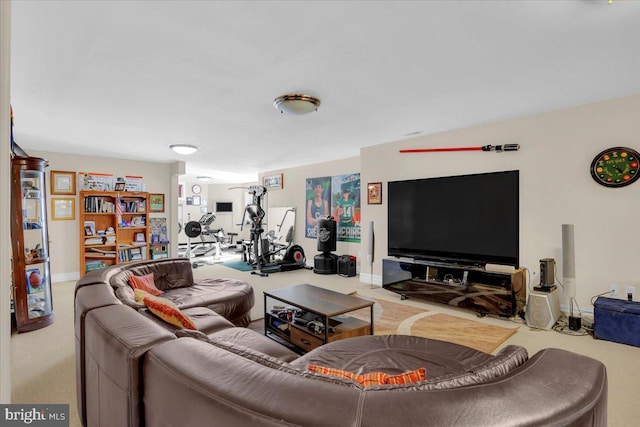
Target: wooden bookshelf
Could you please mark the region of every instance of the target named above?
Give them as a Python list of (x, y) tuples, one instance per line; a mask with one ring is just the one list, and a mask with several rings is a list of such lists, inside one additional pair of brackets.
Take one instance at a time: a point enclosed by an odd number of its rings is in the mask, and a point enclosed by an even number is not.
[[(82, 276), (89, 271), (112, 265), (135, 261), (148, 259), (149, 249), (149, 193), (143, 192), (110, 192), (86, 190), (80, 192), (80, 271)], [(118, 214), (117, 204), (120, 206), (121, 215)]]

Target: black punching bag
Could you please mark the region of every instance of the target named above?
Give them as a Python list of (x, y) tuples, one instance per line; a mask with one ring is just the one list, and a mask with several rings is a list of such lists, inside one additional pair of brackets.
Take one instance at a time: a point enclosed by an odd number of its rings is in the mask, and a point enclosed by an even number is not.
[(336, 221), (330, 216), (318, 220), (318, 231), (317, 250), (324, 253), (328, 253), (336, 250), (337, 232), (337, 226)]
[(336, 250), (337, 231), (336, 233), (337, 226), (335, 221), (331, 216), (318, 220), (318, 238), (317, 249), (323, 253), (314, 256), (314, 273), (319, 274), (337, 274), (337, 255), (330, 252)]

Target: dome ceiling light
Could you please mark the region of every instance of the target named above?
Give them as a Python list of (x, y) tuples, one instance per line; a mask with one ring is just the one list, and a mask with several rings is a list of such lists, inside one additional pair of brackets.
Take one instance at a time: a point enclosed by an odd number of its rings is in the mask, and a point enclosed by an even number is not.
[(208, 182), (212, 180), (213, 178), (210, 176), (197, 176), (196, 178), (201, 181), (206, 182)]
[(282, 113), (297, 115), (307, 114), (311, 112), (316, 111), (320, 103), (319, 99), (309, 95), (299, 94), (288, 94), (276, 98), (273, 103), (276, 108)]
[(185, 155), (189, 155), (194, 153), (200, 149), (200, 147), (195, 145), (187, 144), (172, 144), (168, 146), (175, 152), (179, 154)]

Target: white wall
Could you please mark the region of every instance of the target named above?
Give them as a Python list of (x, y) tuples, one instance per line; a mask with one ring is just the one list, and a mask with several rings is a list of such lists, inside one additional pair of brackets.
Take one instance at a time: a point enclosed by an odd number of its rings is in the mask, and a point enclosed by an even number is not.
[[(640, 279), (636, 266), (640, 252), (640, 229), (637, 218), (640, 207), (640, 182), (621, 188), (606, 188), (596, 183), (590, 175), (590, 162), (599, 152), (609, 147), (622, 146), (640, 149), (640, 95), (465, 129), (364, 148), (361, 152), (361, 176), (363, 192), (367, 182), (383, 181), (383, 205), (362, 205), (363, 224), (373, 219), (376, 230), (376, 254), (386, 254), (387, 198), (387, 181), (519, 169), (520, 173), (520, 264), (532, 273), (530, 284), (539, 284), (538, 265), (541, 258), (551, 257), (557, 261), (557, 277), (562, 280), (561, 224), (575, 224), (576, 299), (582, 310), (592, 311), (590, 301), (593, 296), (608, 291), (611, 283), (634, 284), (640, 293)], [(401, 148), (426, 148), (494, 145), (519, 142), (521, 151), (500, 153), (475, 151), (405, 154), (398, 153)], [(382, 275), (379, 255), (374, 266), (374, 275)], [(460, 200), (460, 208), (470, 208), (464, 200)], [(369, 268), (366, 264), (362, 269), (368, 273)]]
[(116, 177), (130, 175), (143, 177), (147, 192), (165, 194), (165, 213), (151, 213), (150, 217), (166, 217), (170, 234), (175, 223), (171, 219), (171, 204), (178, 201), (171, 198), (172, 190), (172, 163), (157, 163), (108, 158), (104, 158), (31, 150), (27, 148), (29, 141), (24, 141), (22, 145), (30, 156), (41, 157), (47, 159), (49, 163), (46, 174), (47, 186), (49, 235), (50, 245), (50, 254), (52, 282), (79, 279), (79, 214), (80, 210), (79, 201), (79, 188), (78, 186), (75, 197), (75, 220), (52, 220), (51, 205), (51, 198), (70, 196), (51, 196), (50, 191), (50, 170), (103, 173), (112, 174)]
[(0, 403), (7, 404), (11, 401), (11, 318), (10, 310), (11, 290), (11, 266), (12, 250), (10, 232), (10, 140), (10, 120), (9, 116), (10, 94), (10, 55), (11, 1), (0, 1), (0, 346), (2, 350), (0, 354)]

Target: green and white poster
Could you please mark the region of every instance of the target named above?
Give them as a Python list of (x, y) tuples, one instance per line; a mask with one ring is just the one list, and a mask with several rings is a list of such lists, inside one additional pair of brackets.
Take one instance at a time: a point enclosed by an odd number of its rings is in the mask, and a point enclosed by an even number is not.
[(331, 208), (332, 214), (337, 223), (337, 240), (341, 241), (354, 242), (359, 243), (361, 239), (360, 212), (361, 203), (360, 196), (360, 173), (353, 174), (333, 176), (331, 180)]

